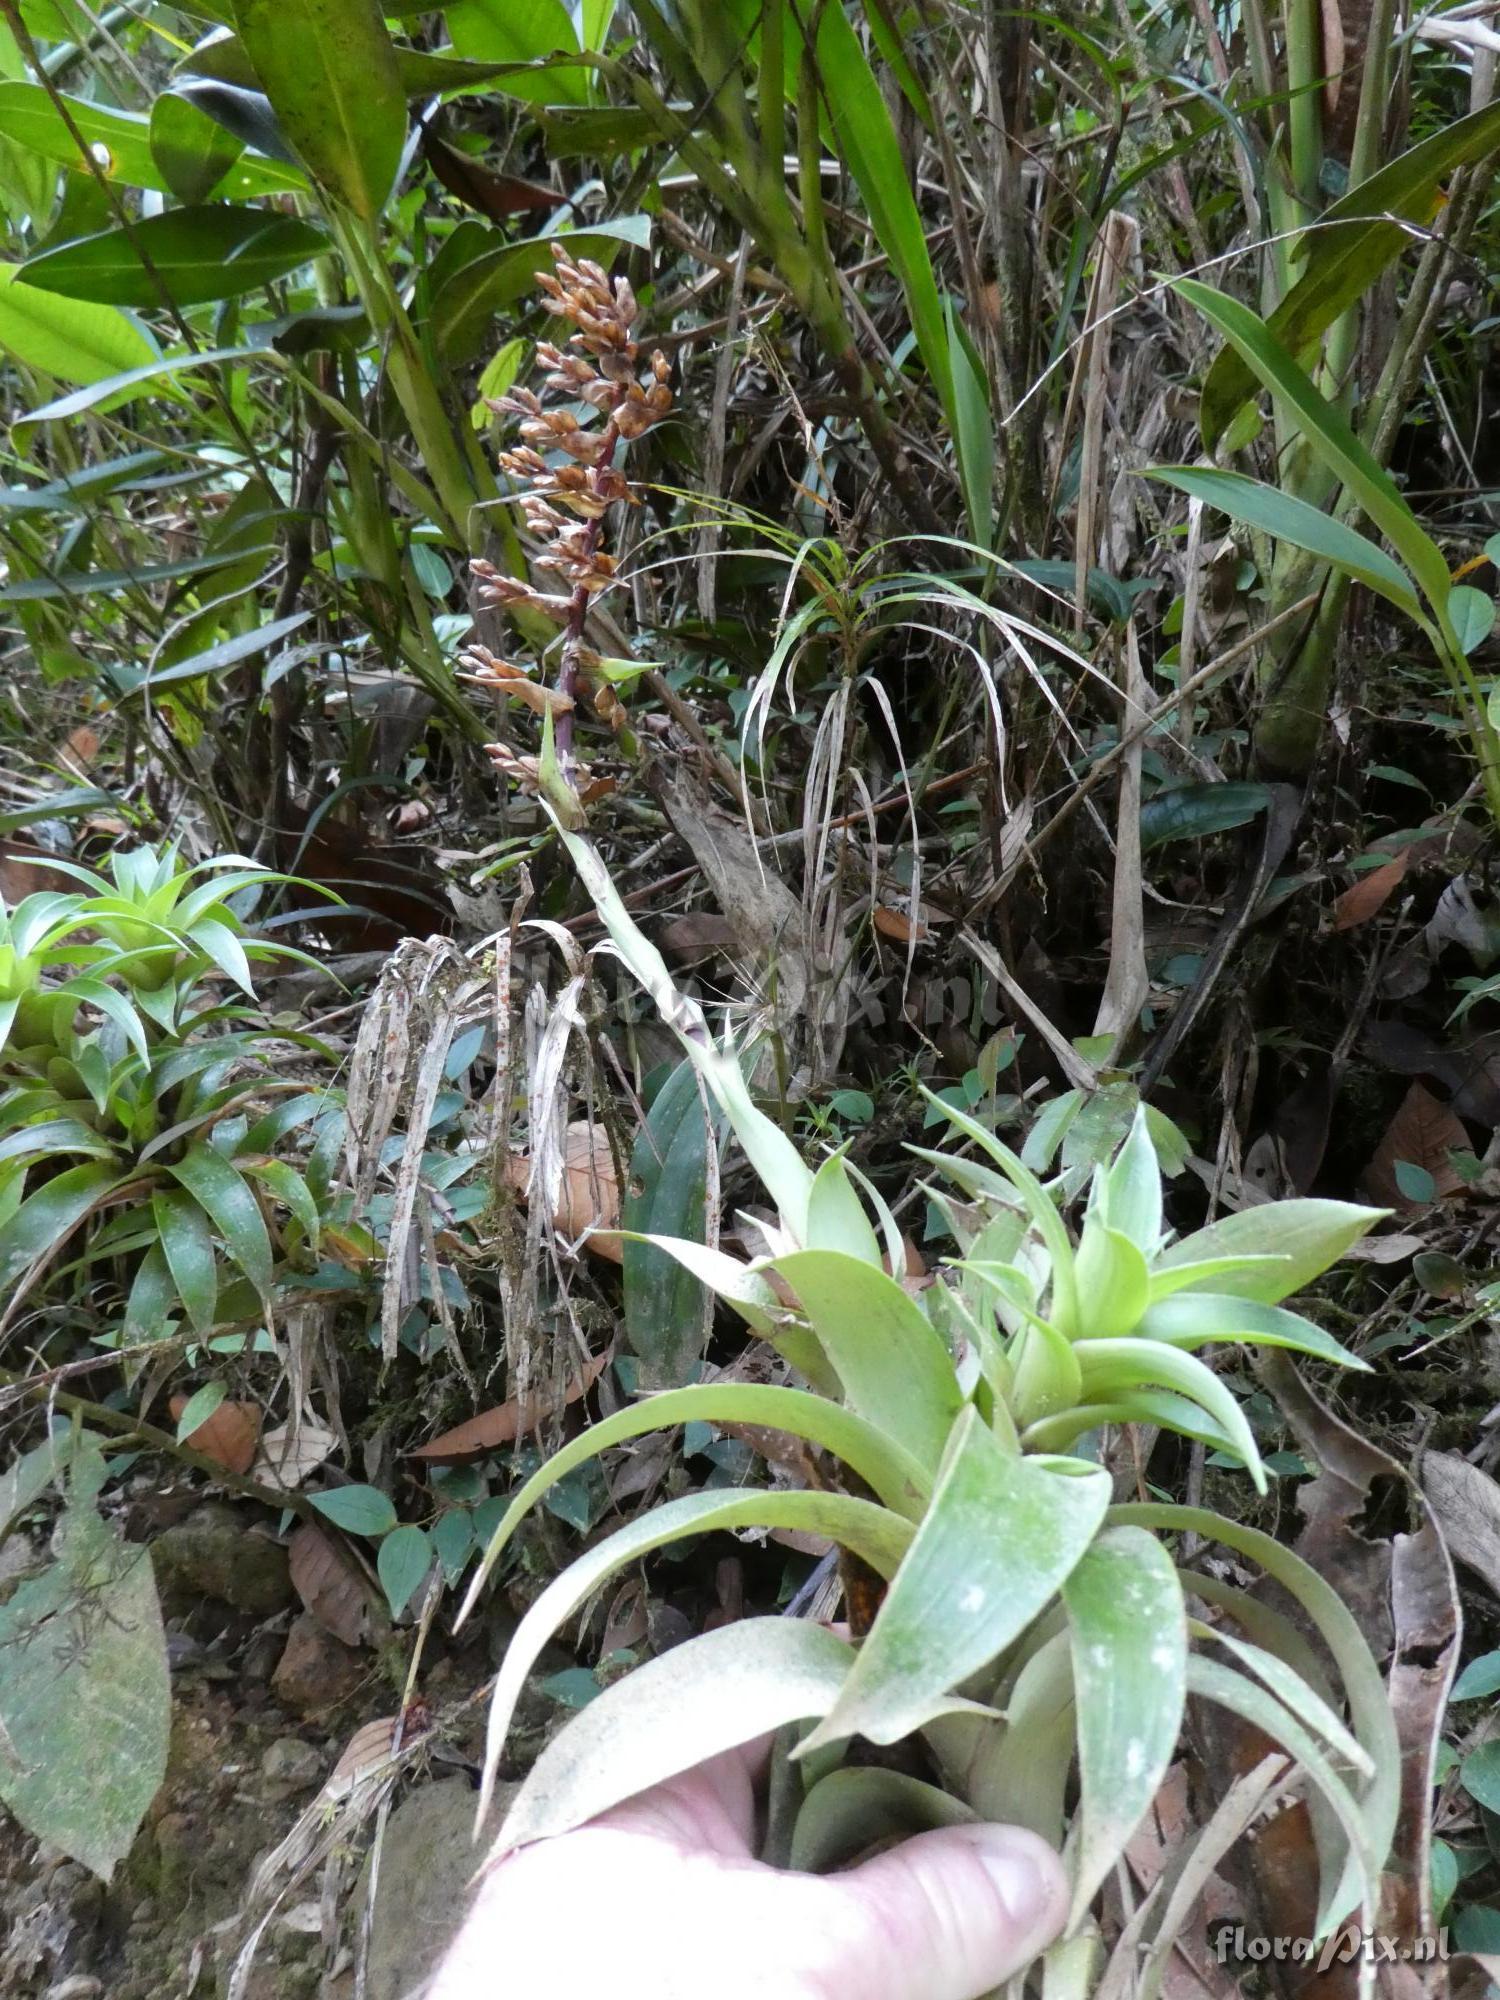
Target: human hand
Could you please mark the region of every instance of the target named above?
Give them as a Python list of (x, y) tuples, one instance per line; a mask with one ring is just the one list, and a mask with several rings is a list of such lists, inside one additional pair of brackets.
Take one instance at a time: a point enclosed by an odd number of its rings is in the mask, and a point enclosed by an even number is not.
[(977, 2000), (1026, 1964), (1060, 1929), (1068, 1901), (1062, 1865), (1043, 1841), (1024, 1830), (990, 1825), (955, 1827), (917, 1835), (842, 1873), (821, 1877), (774, 1870), (753, 1858), (756, 1779), (765, 1762), (764, 1744), (728, 1753), (618, 1806), (583, 1828), (513, 1852), (484, 1877), (462, 1929), (429, 1990), (430, 2000), (690, 2000)]

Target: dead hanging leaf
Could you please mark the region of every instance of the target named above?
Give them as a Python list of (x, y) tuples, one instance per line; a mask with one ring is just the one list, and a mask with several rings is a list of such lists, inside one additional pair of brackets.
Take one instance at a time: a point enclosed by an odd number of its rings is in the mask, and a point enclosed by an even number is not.
[(261, 1441), (261, 1470), (270, 1482), (292, 1491), (302, 1484), (309, 1474), (325, 1461), (336, 1447), (338, 1440), (332, 1431), (316, 1423), (305, 1421), (300, 1426), (284, 1423), (265, 1433)]
[(1403, 849), (1394, 859), (1360, 877), (1356, 882), (1337, 897), (1333, 906), (1333, 931), (1338, 932), (1350, 930), (1370, 921), (1386, 903), (1405, 877), (1410, 859), (1410, 849)]
[[(1409, 1213), (1435, 1200), (1460, 1192), (1465, 1185), (1449, 1161), (1450, 1150), (1469, 1151), (1468, 1134), (1458, 1117), (1419, 1082), (1413, 1082), (1397, 1110), (1364, 1174), (1364, 1185), (1371, 1196), (1384, 1205)], [(1414, 1181), (1412, 1169), (1425, 1178), (1431, 1189)]]
[[(187, 1436), (184, 1443), (233, 1474), (241, 1476), (249, 1471), (257, 1455), (263, 1414), (259, 1406), (249, 1402), (225, 1401), (219, 1405), (205, 1422)], [(191, 1398), (180, 1391), (169, 1399), (173, 1420), (180, 1418)]]
[(610, 1359), (607, 1353), (594, 1357), (571, 1379), (561, 1400), (543, 1394), (519, 1401), (515, 1398), (473, 1417), (408, 1455), (434, 1465), (461, 1465), (474, 1461), (490, 1451), (509, 1444), (585, 1394)]
[(351, 1647), (369, 1643), (373, 1636), (371, 1588), (329, 1535), (313, 1522), (300, 1524), (291, 1536), (288, 1547), (290, 1578), (304, 1607), (325, 1629)]
[[(618, 1229), (620, 1221), (620, 1191), (606, 1130), (585, 1120), (570, 1122), (565, 1134), (563, 1179), (552, 1223), (561, 1235), (575, 1241), (587, 1232)], [(530, 1173), (529, 1157), (517, 1154), (507, 1160), (503, 1174), (508, 1184), (524, 1196)], [(617, 1264), (623, 1260), (623, 1245), (616, 1237), (587, 1235), (585, 1246), (595, 1254)]]

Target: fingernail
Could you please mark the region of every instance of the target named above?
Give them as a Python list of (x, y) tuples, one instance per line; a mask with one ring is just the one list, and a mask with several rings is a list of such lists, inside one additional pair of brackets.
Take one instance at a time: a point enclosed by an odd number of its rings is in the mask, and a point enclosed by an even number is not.
[(1060, 1930), (1066, 1911), (1067, 1882), (1059, 1858), (1040, 1837), (1015, 1827), (977, 1826), (965, 1831), (1020, 1939), (1038, 1950)]

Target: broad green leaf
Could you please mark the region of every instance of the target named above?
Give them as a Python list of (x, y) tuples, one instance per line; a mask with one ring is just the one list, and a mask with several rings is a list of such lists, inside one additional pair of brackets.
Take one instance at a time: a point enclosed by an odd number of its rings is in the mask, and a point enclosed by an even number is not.
[(822, 1627), (799, 1619), (756, 1618), (713, 1630), (636, 1669), (584, 1709), (541, 1753), (511, 1805), (496, 1844), (496, 1853), (579, 1826), (629, 1797), (721, 1753), (791, 1723), (823, 1714), (836, 1696), (854, 1657), (852, 1647)]
[[(46, 422), (68, 420), (87, 411), (127, 400), (132, 390), (150, 381), (170, 381), (179, 374), (254, 359), (276, 361), (272, 349), (252, 344), (157, 357), (108, 376), (89, 378), (88, 385), (18, 417), (14, 427), (24, 436), (30, 428)], [(79, 311), (78, 306), (58, 307), (48, 294), (21, 285), (8, 294), (0, 295), (0, 326), (7, 298), (35, 300), (61, 314)], [(145, 566), (158, 575), (196, 573), (178, 565)], [(200, 568), (214, 566), (225, 558), (217, 556), (185, 559)]]
[(1017, 1457), (1005, 1451), (971, 1406), (961, 1415), (927, 1510), (837, 1701), (802, 1748), (809, 1751), (857, 1733), (879, 1744), (893, 1743), (921, 1724), (937, 1700), (999, 1655), (1050, 1602), (1091, 1541), (1110, 1501), (1109, 1475), (1075, 1461)]
[(114, 1151), (98, 1133), (75, 1118), (64, 1117), (44, 1120), (12, 1130), (0, 1143), (0, 1163), (62, 1153), (81, 1154), (99, 1159), (114, 1159)]
[(709, 1290), (670, 1254), (644, 1238), (658, 1234), (702, 1242), (706, 1228), (706, 1182), (709, 1135), (698, 1075), (685, 1057), (658, 1093), (632, 1151), (629, 1176), (620, 1216), (624, 1230), (638, 1232), (622, 1244), (623, 1309), (627, 1338), (643, 1365), (643, 1387), (672, 1388), (689, 1380), (707, 1343), (712, 1317)]
[(1142, 853), (1146, 853), (1177, 840), (1204, 838), (1248, 823), (1271, 803), (1270, 787), (1254, 781), (1173, 785), (1144, 801), (1139, 816)]
[(159, 1337), (164, 1333), (180, 1296), (159, 1240), (149, 1246), (136, 1269), (126, 1304), (123, 1332), (124, 1344), (130, 1344)]
[(218, 1231), (229, 1254), (263, 1298), (269, 1296), (273, 1281), (273, 1261), (269, 1238), (258, 1203), (241, 1174), (216, 1150), (203, 1144), (193, 1144), (168, 1170), (204, 1209)]
[(201, 1334), (208, 1332), (215, 1323), (218, 1294), (218, 1267), (208, 1218), (195, 1200), (182, 1189), (163, 1189), (152, 1196), (152, 1211), (162, 1252), (176, 1290), (193, 1328)]
[(226, 1384), (220, 1380), (213, 1380), (203, 1385), (190, 1395), (177, 1421), (176, 1436), (179, 1444), (209, 1420), (225, 1399), (228, 1393)]
[(407, 135), (406, 105), (393, 48), (378, 0), (300, 0), (293, 11), (280, 0), (234, 0), (235, 26), (283, 132), (321, 191), (368, 223), (380, 214), (394, 186)]
[(1105, 1224), (1096, 1212), (1086, 1219), (1076, 1263), (1080, 1332), (1090, 1338), (1128, 1333), (1135, 1328), (1146, 1308), (1150, 1286), (1145, 1256), (1128, 1235)]
[(243, 145), (189, 98), (168, 90), (156, 97), (149, 117), (150, 156), (167, 186), (178, 201), (189, 205), (203, 201), (213, 194), (243, 152)]
[(535, 1599), (513, 1636), (497, 1676), (488, 1721), (482, 1804), (487, 1802), (517, 1701), (540, 1653), (552, 1636), (605, 1580), (652, 1551), (684, 1536), (745, 1527), (791, 1527), (827, 1536), (853, 1551), (884, 1577), (894, 1576), (914, 1533), (908, 1521), (870, 1502), (834, 1493), (765, 1490), (739, 1493), (710, 1489), (670, 1501), (636, 1518), (582, 1555)]
[(1189, 1350), (1208, 1341), (1232, 1340), (1297, 1350), (1360, 1372), (1369, 1372), (1369, 1365), (1312, 1322), (1289, 1311), (1232, 1295), (1194, 1291), (1179, 1293), (1151, 1306), (1137, 1330), (1141, 1337), (1161, 1341)]
[(20, 282), (41, 291), (74, 299), (140, 307), (161, 307), (163, 287), (178, 307), (233, 298), (261, 288), (305, 264), (328, 247), (323, 233), (302, 220), (254, 209), (211, 205), (173, 209), (133, 224), (129, 230), (112, 229), (37, 253), (20, 266)]
[(1242, 1459), (1260, 1493), (1266, 1490), (1265, 1476), (1255, 1439), (1233, 1393), (1203, 1363), (1176, 1348), (1145, 1337), (1080, 1341), (1072, 1348), (1081, 1368), (1083, 1400), (1106, 1400), (1116, 1393), (1152, 1386), (1164, 1387), (1198, 1403), (1230, 1437), (1233, 1451)]
[(1278, 540), (1312, 553), (1376, 592), (1414, 618), (1421, 617), (1421, 608), (1410, 577), (1377, 545), (1341, 521), (1289, 493), (1234, 472), (1182, 466), (1149, 468), (1145, 475), (1182, 490), (1219, 511)]
[(72, 1231), (120, 1178), (116, 1163), (90, 1160), (57, 1174), (28, 1194), (0, 1229), (0, 1295), (6, 1295), (32, 1264), (57, 1252)]
[[(538, 62), (480, 60), (464, 57), (447, 50), (429, 50), (398, 42), (393, 45), (401, 87), (407, 99), (470, 94), (487, 88), (529, 102), (540, 96), (556, 96), (571, 105), (577, 87), (560, 73), (587, 77), (592, 66), (584, 56), (564, 53)], [(183, 59), (179, 73), (205, 79), (203, 86), (178, 83), (177, 88), (191, 90), (208, 111), (234, 130), (227, 102), (217, 109), (207, 92), (221, 90), (246, 98), (256, 97), (270, 116), (269, 100), (261, 94), (254, 66), (237, 35), (201, 43)], [(635, 145), (661, 135), (660, 116), (627, 108), (623, 111), (574, 114), (631, 121), (626, 128), (641, 134)], [(256, 136), (256, 123), (242, 112), (245, 142), (273, 152), (275, 142)], [(548, 144), (548, 158), (564, 157)]]
[[(919, 350), (951, 425), (954, 429), (955, 399), (947, 326), (927, 246), (925, 228), (913, 194), (905, 157), (884, 95), (842, 5), (828, 5), (818, 13), (815, 50), (825, 105), (838, 149), (859, 188), (876, 235), (901, 284)], [(795, 29), (788, 9), (789, 43)]]
[(936, 1466), (963, 1401), (952, 1362), (938, 1333), (913, 1299), (883, 1271), (840, 1252), (806, 1250), (774, 1260), (776, 1269), (792, 1288), (842, 1386), (851, 1409), (903, 1446), (922, 1466)]
[[(1269, 331), (1285, 352), (1304, 359), (1327, 330), (1374, 285), (1382, 272), (1412, 241), (1411, 233), (1400, 225), (1403, 220), (1425, 225), (1432, 220), (1438, 186), (1458, 164), (1482, 158), (1500, 146), (1500, 105), (1493, 104), (1439, 129), (1362, 181), (1324, 211), (1317, 225), (1300, 236), (1292, 255), (1302, 263), (1302, 275), (1267, 321)], [(1207, 450), (1213, 450), (1255, 392), (1255, 377), (1238, 351), (1226, 346), (1209, 370), (1201, 396), (1200, 425)]]
[[(456, 0), (445, 9), (445, 17), (455, 50), (469, 60), (484, 63), (540, 63), (553, 54), (577, 54), (579, 45), (570, 12), (561, 0)], [(588, 71), (580, 67), (561, 65), (543, 69), (532, 79), (520, 73), (506, 79), (506, 95), (543, 105), (582, 106), (589, 102)]]
[(551, 1455), (512, 1496), (487, 1546), (460, 1616), (466, 1616), (485, 1580), (524, 1517), (552, 1486), (595, 1456), (632, 1437), (688, 1423), (752, 1424), (803, 1438), (839, 1458), (863, 1479), (885, 1506), (914, 1521), (920, 1519), (931, 1489), (929, 1478), (915, 1460), (874, 1427), (836, 1403), (798, 1389), (723, 1381), (661, 1392), (599, 1421)]
[(1299, 1291), (1337, 1260), (1390, 1211), (1316, 1199), (1297, 1199), (1254, 1206), (1226, 1216), (1166, 1249), (1155, 1262), (1157, 1274), (1228, 1257), (1274, 1257), (1280, 1261), (1225, 1274), (1223, 1269), (1192, 1284), (1188, 1290), (1208, 1290), (1273, 1304)]
[(426, 1530), (413, 1524), (396, 1527), (381, 1540), (377, 1555), (377, 1572), (393, 1618), (399, 1617), (425, 1579), (432, 1564), (434, 1552), (432, 1542)]
[(397, 1527), (397, 1517), (389, 1497), (378, 1489), (364, 1484), (351, 1484), (307, 1495), (309, 1502), (328, 1519), (346, 1532), (374, 1539), (387, 1535)]
[(1447, 565), (1435, 542), (1422, 528), (1393, 481), (1354, 432), (1342, 410), (1329, 401), (1255, 313), (1238, 300), (1191, 279), (1181, 279), (1175, 286), (1234, 346), (1248, 366), (1292, 418), (1314, 452), (1390, 542), (1434, 609), (1445, 603), (1450, 586)]
[(588, 256), (608, 268), (624, 246), (643, 247), (650, 243), (650, 218), (644, 215), (626, 216), (576, 233), (552, 229), (515, 243), (499, 237), (496, 231), (479, 229), (471, 240), (478, 244), (489, 238), (489, 245), (448, 270), (435, 261), (431, 277), (433, 288), (432, 331), (444, 356), (455, 363), (472, 359), (491, 332), (496, 314), (533, 293), (537, 272), (554, 270), (550, 243), (559, 240), (573, 256)]
[(881, 1843), (906, 1839), (915, 1834), (943, 1827), (976, 1823), (978, 1815), (962, 1800), (907, 1773), (867, 1766), (837, 1768), (813, 1784), (796, 1816), (787, 1866), (799, 1873), (830, 1873), (851, 1863)]
[(31, 1835), (51, 1842), (106, 1880), (126, 1853), (165, 1775), (171, 1704), (166, 1646), (150, 1558), (144, 1549), (123, 1547), (88, 1504), (75, 1496), (64, 1518), (61, 1557), (38, 1578), (23, 1581), (0, 1613), (0, 1798)]
[(1176, 1750), (1186, 1696), (1187, 1618), (1181, 1585), (1170, 1556), (1154, 1537), (1141, 1528), (1112, 1528), (1099, 1535), (1061, 1587), (1069, 1622), (1077, 1718), (1081, 1803), (1073, 1862), (1074, 1890), (1070, 1926), (1079, 1922), (1153, 1801)]
[(1029, 1424), (1022, 1435), (1029, 1451), (1064, 1452), (1073, 1447), (1079, 1437), (1108, 1423), (1132, 1422), (1157, 1425), (1216, 1450), (1233, 1450), (1228, 1434), (1196, 1402), (1167, 1390), (1139, 1388), (1113, 1391), (1105, 1402), (1079, 1404)]
[(842, 1155), (832, 1154), (818, 1169), (809, 1192), (806, 1246), (811, 1250), (833, 1250), (879, 1269), (883, 1267), (880, 1244), (859, 1197)]
[(94, 385), (141, 366), (152, 366), (158, 357), (154, 341), (134, 319), (110, 305), (76, 301), (68, 303), (19, 281), (20, 266), (0, 263), (0, 346), (16, 363), (71, 384)]
[[(156, 114), (148, 117), (67, 95), (61, 102), (105, 177), (121, 186), (178, 193), (156, 153)], [(46, 88), (28, 81), (0, 82), (0, 129), (8, 139), (42, 158), (76, 170), (92, 171), (81, 167), (78, 147), (65, 119)], [(241, 158), (237, 147), (230, 155), (213, 186), (223, 196), (243, 200), (302, 186), (300, 173), (261, 157)], [(179, 143), (185, 129), (176, 123)], [(176, 122), (176, 113), (162, 114)]]

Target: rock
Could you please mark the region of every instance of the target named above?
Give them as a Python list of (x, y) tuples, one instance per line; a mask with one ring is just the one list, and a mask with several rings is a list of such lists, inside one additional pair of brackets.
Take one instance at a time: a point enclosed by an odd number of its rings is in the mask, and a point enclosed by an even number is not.
[(308, 1789), (320, 1782), (324, 1772), (324, 1758), (314, 1746), (292, 1736), (278, 1740), (269, 1745), (262, 1757), (261, 1768), (266, 1782), (266, 1794), (269, 1799), (286, 1799), (298, 1791)]
[(58, 1981), (46, 1989), (44, 2000), (95, 2000), (103, 1991), (102, 1981), (89, 1975), (75, 1974)]
[(266, 1616), (286, 1608), (294, 1599), (285, 1548), (253, 1529), (253, 1518), (224, 1503), (209, 1501), (197, 1508), (185, 1521), (168, 1529), (149, 1546), (158, 1586), (167, 1609), (190, 1608), (205, 1596), (252, 1616)]
[(326, 1631), (309, 1613), (301, 1613), (293, 1623), (270, 1686), (282, 1706), (304, 1716), (321, 1716), (349, 1697), (366, 1672), (360, 1654)]
[(381, 1851), (367, 1966), (367, 2000), (402, 2000), (421, 1989), (458, 1928), (468, 1906), (468, 1887), (481, 1853), (473, 1840), (476, 1794), (464, 1778), (450, 1778), (426, 1786), (408, 1796), (389, 1818)]

